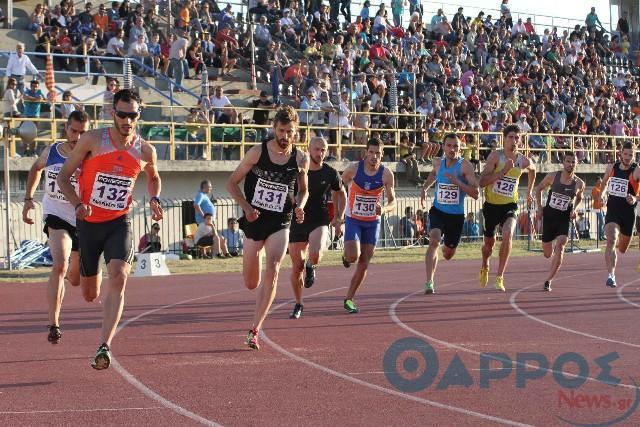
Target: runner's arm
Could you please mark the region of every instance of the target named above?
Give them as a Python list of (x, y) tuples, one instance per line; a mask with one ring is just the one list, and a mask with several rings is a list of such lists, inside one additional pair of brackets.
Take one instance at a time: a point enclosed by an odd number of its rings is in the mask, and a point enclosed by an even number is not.
[(33, 201), (33, 197), (36, 189), (41, 178), (42, 172), (46, 165), (46, 161), (50, 150), (50, 145), (43, 150), (43, 151), (36, 161), (35, 161), (30, 169), (27, 180), (22, 216), (24, 222), (28, 224), (34, 224), (33, 220), (28, 215), (29, 211), (35, 208), (35, 205)]
[(80, 198), (76, 193), (74, 188), (71, 182), (71, 178), (75, 172), (81, 165), (83, 161), (92, 151), (95, 139), (95, 131), (91, 131), (83, 134), (72, 151), (61, 169), (57, 179), (57, 183), (64, 195), (71, 205), (77, 208), (82, 202)]
[(556, 173), (551, 173), (546, 175), (543, 179), (534, 189), (534, 193), (536, 202), (539, 210), (543, 208), (542, 197), (542, 191), (546, 188), (552, 183), (555, 178)]
[(46, 163), (51, 146), (47, 146), (38, 158), (32, 165), (29, 171), (27, 179), (25, 195), (25, 201), (32, 200), (37, 187), (41, 178), (42, 172), (46, 165)]
[(579, 206), (583, 199), (583, 195), (585, 187), (585, 184), (583, 180), (579, 179), (578, 180), (575, 203), (574, 202), (573, 211), (575, 211), (578, 206)]
[(600, 188), (601, 192), (600, 193), (602, 200), (604, 197), (605, 193), (607, 190), (607, 185), (613, 169), (613, 165), (612, 164), (608, 164), (605, 170), (605, 171)]
[(148, 193), (152, 198), (159, 197), (161, 190), (161, 181), (157, 166), (157, 156), (155, 148), (150, 144), (145, 142), (142, 146), (142, 161), (146, 162), (144, 169), (147, 176), (147, 189)]
[(387, 199), (387, 203), (382, 209), (381, 215), (387, 212), (393, 212), (396, 207), (395, 186), (393, 173), (387, 168), (385, 168), (383, 178), (383, 182), (385, 187), (385, 191)]
[(498, 160), (499, 155), (497, 151), (493, 151), (489, 156), (480, 177), (479, 186), (484, 188), (492, 184), (504, 176), (508, 171), (505, 166), (502, 170), (496, 171)]
[(434, 158), (433, 161), (433, 166), (424, 184), (423, 185), (423, 194), (426, 194), (427, 191), (435, 182), (437, 174), (441, 161), (442, 160), (438, 158)]
[(535, 163), (530, 159), (527, 158), (528, 166), (527, 164), (526, 168), (528, 171), (528, 176), (527, 193), (529, 205), (532, 201), (532, 193), (534, 185), (535, 185), (536, 171)]
[(357, 163), (354, 163), (347, 167), (343, 172), (341, 177), (343, 182), (343, 186), (348, 187), (353, 180), (357, 171)]
[(465, 160), (462, 165), (462, 169), (463, 175), (467, 182), (459, 182), (458, 185), (465, 193), (474, 199), (477, 200), (479, 196), (479, 189), (478, 180), (474, 171), (473, 165), (469, 161)]
[(335, 209), (334, 214), (334, 218), (335, 218), (343, 222), (345, 213), (346, 205), (346, 192), (343, 185), (340, 190), (332, 191), (332, 201)]
[(296, 207), (304, 210), (308, 197), (308, 180), (309, 158), (308, 154), (300, 150), (299, 149), (297, 156), (297, 160), (299, 169), (298, 178), (297, 176), (298, 191), (295, 197)]
[(241, 182), (251, 170), (258, 161), (261, 153), (261, 146), (258, 145), (251, 148), (245, 155), (240, 164), (229, 177), (226, 183), (226, 189), (233, 199), (238, 203), (245, 213), (254, 210), (250, 204), (245, 198), (239, 185)]

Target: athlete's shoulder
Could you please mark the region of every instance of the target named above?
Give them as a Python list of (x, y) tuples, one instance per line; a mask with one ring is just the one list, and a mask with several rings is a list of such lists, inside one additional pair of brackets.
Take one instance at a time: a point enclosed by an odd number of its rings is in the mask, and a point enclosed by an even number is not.
[(584, 180), (577, 176), (576, 177), (576, 187), (579, 189), (584, 189), (586, 185)]

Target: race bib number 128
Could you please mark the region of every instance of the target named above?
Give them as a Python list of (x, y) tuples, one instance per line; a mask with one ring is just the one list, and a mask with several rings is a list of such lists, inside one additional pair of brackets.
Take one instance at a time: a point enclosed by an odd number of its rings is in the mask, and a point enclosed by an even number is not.
[(513, 197), (517, 187), (517, 179), (513, 177), (505, 176), (495, 182), (493, 190), (495, 194), (510, 198)]

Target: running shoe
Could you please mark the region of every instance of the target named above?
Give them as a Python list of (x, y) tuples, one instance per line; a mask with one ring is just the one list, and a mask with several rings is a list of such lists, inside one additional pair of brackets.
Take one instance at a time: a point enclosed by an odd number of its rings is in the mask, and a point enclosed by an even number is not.
[(298, 303), (296, 303), (293, 310), (290, 315), (289, 318), (292, 319), (298, 319), (301, 317), (303, 310), (303, 305)]
[(91, 365), (94, 369), (98, 370), (102, 370), (107, 369), (110, 365), (111, 359), (110, 348), (106, 343), (102, 343), (98, 349), (95, 357)]
[(551, 285), (552, 284), (548, 281), (545, 281), (544, 286), (544, 291), (547, 291), (548, 292), (552, 290)]
[(425, 287), (425, 294), (433, 294), (435, 293), (434, 284), (432, 280), (430, 280), (426, 282)]
[(488, 282), (488, 277), (489, 273), (488, 268), (481, 268), (479, 276), (480, 285), (483, 289), (484, 288), (487, 286)]
[(349, 268), (351, 265), (351, 263), (347, 261), (344, 255), (342, 257), (342, 261), (343, 265), (345, 268)]
[(259, 333), (257, 329), (252, 329), (254, 330), (250, 330), (247, 336), (246, 343), (250, 348), (255, 350), (259, 350), (258, 337)]
[(500, 291), (505, 292), (504, 281), (504, 280), (503, 276), (496, 276), (495, 286), (495, 290), (496, 289)]
[(48, 341), (52, 344), (58, 344), (62, 336), (59, 325), (48, 325), (49, 332), (48, 335)]
[(615, 288), (617, 285), (614, 277), (608, 277), (607, 281), (606, 282), (606, 286), (608, 287)]
[(358, 310), (354, 303), (352, 299), (345, 299), (344, 302), (344, 307), (347, 311), (348, 313), (353, 314), (358, 313)]
[(304, 287), (306, 288), (310, 288), (314, 284), (316, 276), (315, 274), (315, 270), (316, 266), (314, 265), (309, 265), (307, 262), (305, 265), (305, 272)]

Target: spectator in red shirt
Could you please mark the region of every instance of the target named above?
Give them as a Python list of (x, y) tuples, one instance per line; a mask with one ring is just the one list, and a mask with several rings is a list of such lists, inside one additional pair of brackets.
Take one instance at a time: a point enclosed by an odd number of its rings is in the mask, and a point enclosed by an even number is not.
[(392, 70), (392, 65), (390, 61), (387, 56), (386, 49), (382, 45), (382, 40), (378, 39), (374, 45), (370, 49), (369, 53), (370, 58), (374, 63), (377, 66), (383, 67), (387, 70)]

